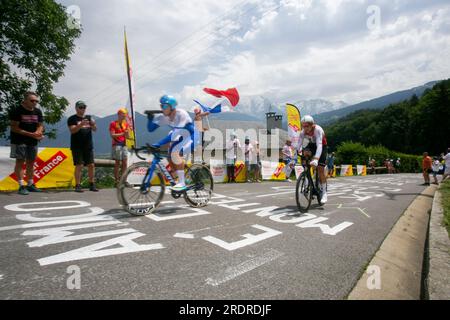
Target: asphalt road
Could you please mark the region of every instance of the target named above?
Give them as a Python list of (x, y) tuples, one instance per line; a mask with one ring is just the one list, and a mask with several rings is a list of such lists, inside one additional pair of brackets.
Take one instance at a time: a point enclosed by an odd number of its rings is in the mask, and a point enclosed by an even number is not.
[(342, 299), (346, 297), (394, 224), (413, 200), (424, 189), (420, 175), (400, 174), (332, 179), (329, 183), (329, 202), (323, 207), (314, 206), (303, 216), (297, 212), (294, 195), (295, 183), (267, 182), (259, 184), (223, 184), (215, 186), (214, 198), (206, 208), (198, 209), (189, 208), (183, 199), (174, 200), (166, 193), (163, 204), (154, 214), (144, 217), (132, 217), (120, 208), (114, 190), (102, 190), (98, 193), (50, 192), (20, 196), (16, 194), (0, 194), (0, 299), (259, 299)]

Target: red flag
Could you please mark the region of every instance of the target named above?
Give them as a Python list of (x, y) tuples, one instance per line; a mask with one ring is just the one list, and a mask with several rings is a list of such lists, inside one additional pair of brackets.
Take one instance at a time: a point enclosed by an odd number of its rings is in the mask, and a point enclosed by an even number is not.
[(230, 101), (230, 104), (234, 107), (238, 104), (239, 100), (240, 99), (239, 94), (236, 88), (231, 88), (224, 91), (208, 88), (204, 88), (203, 90), (207, 93), (219, 98), (225, 97), (226, 98)]

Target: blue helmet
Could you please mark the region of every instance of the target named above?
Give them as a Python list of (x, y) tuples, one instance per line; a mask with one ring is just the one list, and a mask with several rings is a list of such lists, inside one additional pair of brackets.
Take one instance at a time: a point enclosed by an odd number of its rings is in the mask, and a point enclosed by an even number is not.
[(175, 109), (178, 104), (176, 99), (172, 96), (168, 95), (163, 95), (160, 99), (160, 104), (163, 105), (170, 105), (172, 109)]

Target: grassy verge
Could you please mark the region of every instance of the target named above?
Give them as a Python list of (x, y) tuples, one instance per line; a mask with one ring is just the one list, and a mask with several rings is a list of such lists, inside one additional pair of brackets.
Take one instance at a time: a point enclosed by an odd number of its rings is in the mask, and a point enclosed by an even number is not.
[(442, 195), (442, 203), (444, 210), (444, 223), (450, 238), (450, 180), (448, 179), (447, 178), (445, 182), (441, 184), (440, 191)]

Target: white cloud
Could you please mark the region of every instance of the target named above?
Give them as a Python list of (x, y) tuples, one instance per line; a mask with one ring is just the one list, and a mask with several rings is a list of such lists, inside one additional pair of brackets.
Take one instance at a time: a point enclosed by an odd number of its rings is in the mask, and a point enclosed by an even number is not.
[[(388, 1), (342, 0), (338, 1), (284, 0), (214, 2), (205, 0), (175, 1), (71, 1), (64, 4), (78, 4), (82, 10), (83, 35), (77, 42), (78, 47), (66, 71), (66, 76), (56, 87), (58, 93), (66, 95), (73, 102), (84, 98), (99, 115), (109, 114), (127, 99), (127, 87), (123, 54), (123, 25), (127, 25), (130, 51), (136, 79), (138, 110), (157, 106), (158, 97), (165, 92), (175, 94), (182, 104), (192, 105), (192, 98), (201, 97), (203, 86), (225, 88), (237, 86), (242, 96), (262, 95), (279, 102), (286, 98), (305, 99), (323, 98), (354, 103), (435, 80), (450, 78), (450, 28), (449, 24), (450, 6), (446, 1)], [(367, 7), (373, 4), (381, 8), (381, 29), (376, 34), (367, 29)]]

